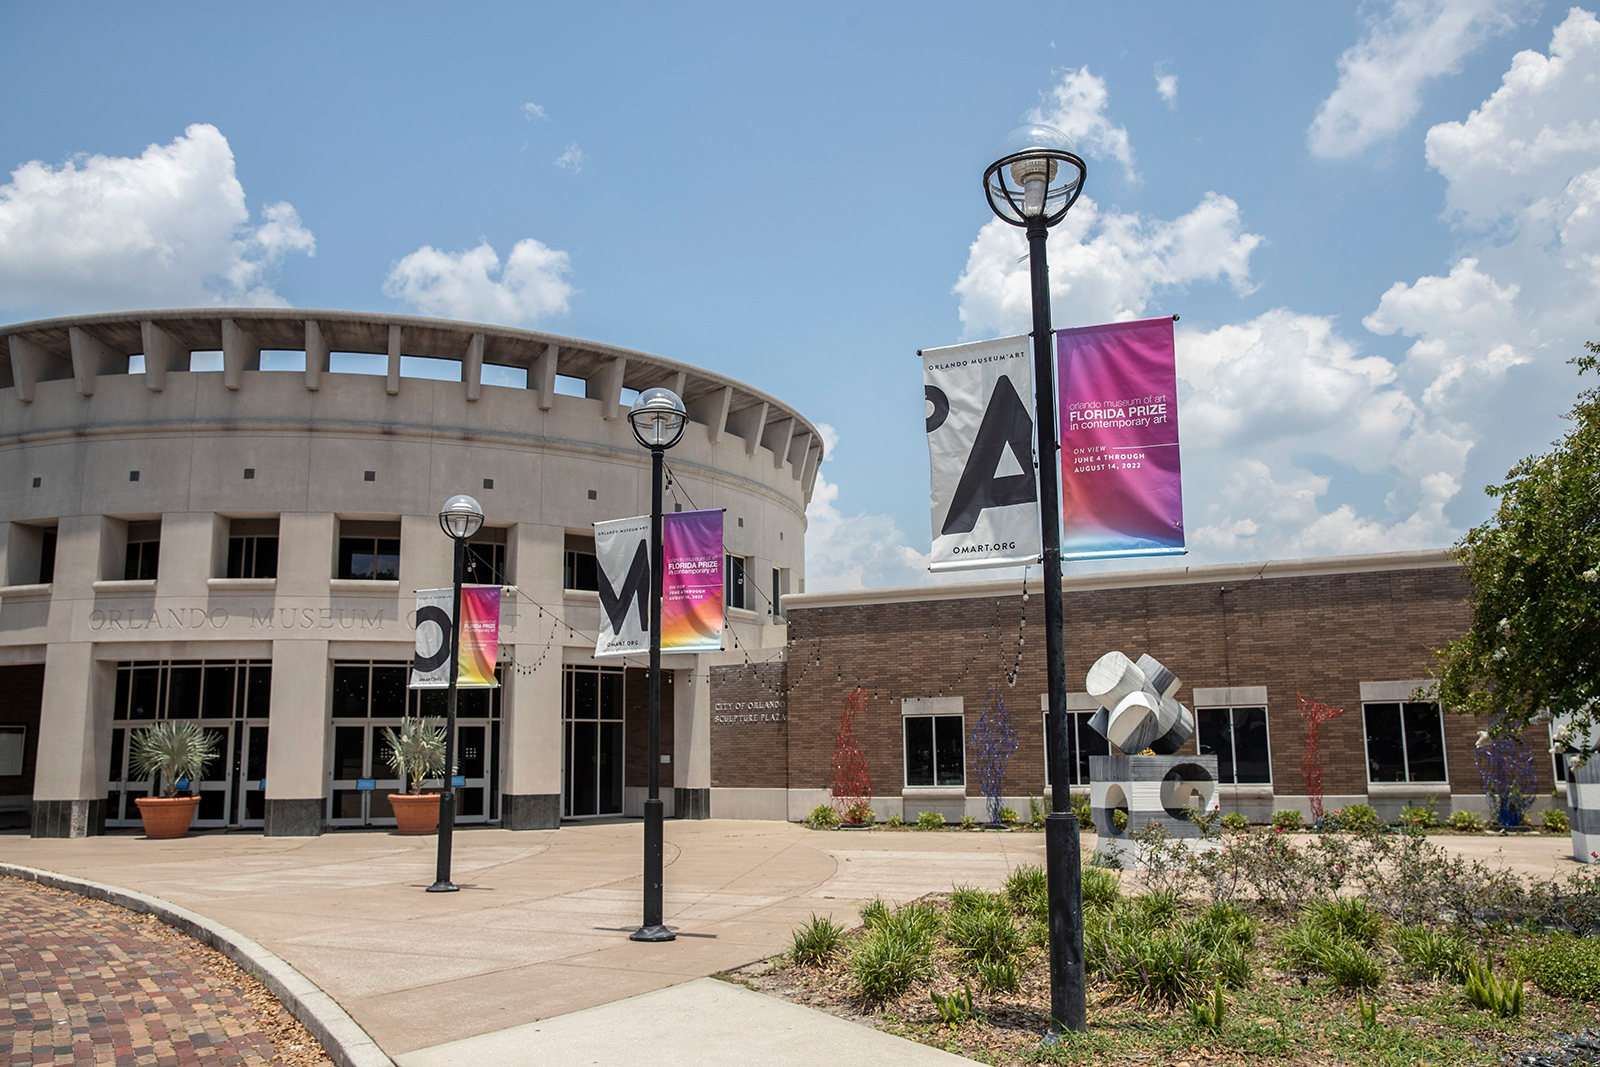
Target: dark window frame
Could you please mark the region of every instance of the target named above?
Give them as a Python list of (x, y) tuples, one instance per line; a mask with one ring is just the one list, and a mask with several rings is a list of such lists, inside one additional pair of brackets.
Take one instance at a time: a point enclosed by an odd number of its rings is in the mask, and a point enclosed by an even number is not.
[[(398, 581), (399, 575), (401, 541), (399, 537), (390, 538), (365, 536), (341, 536), (339, 536), (337, 578), (343, 580)], [(363, 573), (357, 573), (356, 560), (364, 554), (370, 561)], [(386, 570), (382, 561), (393, 558), (393, 571)], [(368, 552), (361, 551), (370, 545)]]
[[(1199, 707), (1195, 708), (1197, 749), (1201, 755), (1216, 755), (1218, 759), (1218, 783), (1229, 785), (1273, 785), (1272, 770), (1270, 729), (1270, 713), (1266, 705), (1242, 705), (1225, 707)], [(1260, 713), (1263, 750), (1259, 759), (1266, 766), (1266, 778), (1239, 779), (1239, 745), (1241, 715), (1248, 716), (1254, 713)], [(1229, 751), (1225, 754), (1219, 751), (1207, 751), (1203, 718), (1208, 713), (1226, 715)]]
[[(1442, 708), (1437, 702), (1391, 701), (1364, 701), (1362, 705), (1364, 760), (1368, 784), (1412, 784), (1449, 786), (1449, 771)], [(1399, 725), (1398, 737), (1402, 777), (1373, 777), (1379, 768), (1375, 765), (1373, 723), (1376, 715), (1387, 716), (1392, 713)], [(1437, 752), (1413, 759), (1411, 748), (1424, 728), (1436, 725)], [(1440, 770), (1440, 777), (1422, 777), (1413, 772), (1413, 763), (1433, 763), (1436, 757)], [(1415, 721), (1424, 714), (1423, 708), (1431, 712), (1426, 723)], [(1394, 740), (1381, 739), (1386, 747), (1394, 748)]]
[[(965, 751), (966, 731), (964, 715), (960, 713), (932, 714), (902, 714), (902, 742), (903, 778), (904, 788), (966, 788), (966, 770)], [(913, 756), (911, 752), (913, 724), (928, 721), (929, 771), (931, 782), (912, 781)], [(945, 780), (946, 767), (941, 765), (941, 751), (949, 748), (949, 733), (954, 732), (960, 754), (961, 771), (959, 781)], [(919, 724), (915, 729), (922, 731)]]

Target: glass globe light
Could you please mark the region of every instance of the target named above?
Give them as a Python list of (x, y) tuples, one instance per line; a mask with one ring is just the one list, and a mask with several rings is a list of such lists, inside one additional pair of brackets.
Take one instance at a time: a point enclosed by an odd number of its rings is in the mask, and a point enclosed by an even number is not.
[(1036, 123), (1020, 127), (1005, 137), (997, 148), (996, 159), (987, 169), (984, 176), (985, 193), (992, 210), (1003, 220), (1017, 226), (1051, 226), (1061, 220), (1080, 194), (1086, 174), (1086, 165), (1063, 132), (1051, 126)]
[(635, 436), (644, 447), (653, 450), (667, 450), (679, 443), (687, 422), (687, 413), (683, 402), (672, 390), (659, 387), (643, 391), (629, 411), (629, 420)]
[(439, 515), (441, 527), (447, 535), (456, 540), (467, 540), (479, 531), (484, 521), (484, 513), (482, 507), (473, 497), (464, 494), (451, 497), (444, 505)]

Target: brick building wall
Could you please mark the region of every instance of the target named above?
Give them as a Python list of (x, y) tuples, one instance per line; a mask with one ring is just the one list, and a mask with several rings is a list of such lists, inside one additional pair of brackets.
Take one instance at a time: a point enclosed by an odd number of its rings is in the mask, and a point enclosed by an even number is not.
[[(1210, 568), (1069, 580), (1063, 600), (1068, 692), (1082, 691), (1086, 670), (1100, 655), (1115, 648), (1135, 657), (1147, 650), (1182, 678), (1178, 698), (1193, 709), (1195, 688), (1262, 686), (1267, 690), (1273, 790), (1279, 797), (1305, 794), (1299, 763), (1308, 730), (1298, 711), (1296, 692), (1346, 710), (1322, 727), (1326, 796), (1368, 794), (1360, 683), (1424, 679), (1433, 672), (1434, 650), (1465, 630), (1470, 621), (1467, 581), (1461, 569), (1434, 552), (1405, 567), (1384, 556), (1307, 562), (1298, 572), (1286, 564)], [(745, 668), (721, 668), (712, 677), (715, 703), (787, 699), (785, 723), (713, 724), (713, 774), (716, 784), (821, 789), (828, 787), (834, 735), (849, 694), (860, 685), (872, 698), (857, 728), (878, 796), (897, 796), (904, 782), (901, 699), (962, 696), (968, 738), (990, 693), (1004, 701), (1019, 741), (1001, 787), (1006, 796), (1041, 795), (1044, 789), (1044, 742), (1039, 700), (1046, 687), (1041, 597), (1036, 582), (1025, 601), (1021, 585), (995, 582), (965, 587), (960, 596), (939, 588), (792, 597), (786, 606), (790, 633), (786, 691), (780, 696), (755, 683)], [(1482, 794), (1472, 746), (1480, 722), (1447, 713), (1443, 719), (1451, 794)], [(1529, 733), (1541, 794), (1554, 786), (1543, 730)], [(980, 796), (968, 743), (967, 795)]]

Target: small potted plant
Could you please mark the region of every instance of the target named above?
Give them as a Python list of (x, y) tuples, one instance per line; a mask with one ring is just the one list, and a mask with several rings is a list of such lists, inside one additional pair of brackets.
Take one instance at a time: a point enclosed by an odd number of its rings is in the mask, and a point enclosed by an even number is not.
[(388, 798), (396, 818), (398, 835), (425, 835), (437, 832), (439, 817), (440, 793), (422, 793), (422, 785), (425, 780), (442, 776), (445, 765), (445, 731), (435, 716), (419, 719), (405, 719), (398, 732), (393, 727), (385, 728), (384, 737), (387, 747), (384, 758), (388, 766), (401, 781), (404, 793), (390, 793)]
[(198, 782), (218, 754), (218, 736), (192, 723), (161, 722), (134, 732), (130, 742), (129, 763), (132, 774), (140, 778), (156, 777), (159, 795), (135, 798), (148, 839), (180, 838), (187, 835), (200, 799), (195, 792), (179, 795), (180, 781), (187, 788), (190, 782)]

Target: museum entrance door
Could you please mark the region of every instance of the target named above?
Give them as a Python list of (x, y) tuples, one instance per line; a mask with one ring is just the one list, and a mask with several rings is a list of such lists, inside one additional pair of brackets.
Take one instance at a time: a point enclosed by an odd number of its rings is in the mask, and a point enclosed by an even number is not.
[(624, 731), (624, 669), (570, 664), (563, 669), (563, 817), (574, 818), (622, 814), (623, 807)]

